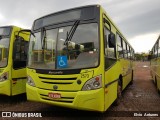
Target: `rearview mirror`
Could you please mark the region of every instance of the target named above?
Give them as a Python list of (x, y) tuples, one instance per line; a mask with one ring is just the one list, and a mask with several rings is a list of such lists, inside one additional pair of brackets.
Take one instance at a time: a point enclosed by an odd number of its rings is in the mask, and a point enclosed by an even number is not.
[(108, 37), (108, 40), (109, 48), (115, 48), (116, 45), (115, 36), (113, 33), (110, 33)]
[(1, 41), (2, 37), (0, 34), (0, 39)]

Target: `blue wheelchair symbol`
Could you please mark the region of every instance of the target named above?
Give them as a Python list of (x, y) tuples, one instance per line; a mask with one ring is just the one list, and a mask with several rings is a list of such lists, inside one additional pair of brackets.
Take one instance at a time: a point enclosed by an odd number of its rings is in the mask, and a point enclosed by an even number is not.
[(58, 56), (58, 59), (57, 64), (58, 68), (64, 68), (68, 66), (67, 60), (67, 56)]

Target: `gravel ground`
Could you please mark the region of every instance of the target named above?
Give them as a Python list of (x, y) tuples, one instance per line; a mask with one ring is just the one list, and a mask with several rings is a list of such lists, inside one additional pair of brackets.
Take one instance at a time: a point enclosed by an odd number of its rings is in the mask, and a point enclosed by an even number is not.
[[(43, 117), (41, 118), (35, 118), (33, 119), (42, 120), (73, 120), (77, 119), (82, 120), (82, 119), (93, 120), (142, 120), (160, 120), (160, 95), (158, 93), (152, 81), (152, 79), (150, 75), (150, 71), (149, 62), (136, 62), (135, 64), (134, 79), (133, 84), (128, 86), (123, 92), (123, 97), (119, 100), (121, 101), (119, 105), (117, 106), (112, 105), (104, 114), (100, 113), (84, 111), (77, 110), (66, 108), (58, 107), (42, 103), (33, 102), (27, 101), (26, 100), (25, 94), (12, 97), (0, 96), (0, 111), (9, 111), (13, 112), (20, 111), (25, 117), (25, 112), (37, 112), (41, 113)], [(31, 118), (4, 118), (0, 117), (0, 120), (15, 120), (13, 119), (19, 120), (23, 119), (27, 120), (31, 120)], [(148, 114), (149, 116), (148, 112), (151, 115), (158, 115), (159, 117), (144, 117), (144, 114)], [(48, 113), (47, 115), (45, 114)]]

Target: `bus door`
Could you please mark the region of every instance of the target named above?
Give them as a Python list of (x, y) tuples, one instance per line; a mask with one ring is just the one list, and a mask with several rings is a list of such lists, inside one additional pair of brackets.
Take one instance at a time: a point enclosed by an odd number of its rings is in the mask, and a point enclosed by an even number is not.
[(16, 38), (14, 42), (13, 49), (13, 60), (12, 77), (12, 88), (11, 86), (12, 90), (12, 95), (14, 95), (24, 93), (26, 92), (26, 81), (27, 77), (26, 72), (27, 54), (28, 48), (28, 41), (24, 40), (24, 38), (19, 36), (17, 37)]
[[(111, 32), (108, 28), (106, 24), (104, 26), (104, 47), (105, 51), (104, 49), (105, 55), (104, 59), (105, 69), (105, 110), (109, 107), (116, 98), (117, 96), (117, 91), (118, 75), (119, 71), (118, 68), (118, 64), (115, 63), (117, 63), (116, 56), (115, 39), (115, 35), (112, 33)], [(111, 37), (110, 35), (112, 35), (112, 39)], [(109, 42), (112, 41), (112, 43)], [(113, 43), (114, 45), (111, 44)]]

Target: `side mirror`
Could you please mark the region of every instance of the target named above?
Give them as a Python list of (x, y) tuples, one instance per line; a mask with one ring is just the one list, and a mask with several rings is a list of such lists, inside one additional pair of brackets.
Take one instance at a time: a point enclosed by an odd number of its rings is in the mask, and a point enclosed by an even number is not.
[(20, 33), (23, 32), (29, 32), (30, 33), (35, 37), (34, 33), (30, 30), (28, 29), (23, 29), (22, 31), (21, 29), (18, 33), (18, 37)]
[(108, 42), (109, 48), (115, 48), (116, 46), (115, 35), (112, 33), (110, 33), (108, 37)]

